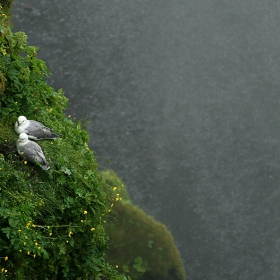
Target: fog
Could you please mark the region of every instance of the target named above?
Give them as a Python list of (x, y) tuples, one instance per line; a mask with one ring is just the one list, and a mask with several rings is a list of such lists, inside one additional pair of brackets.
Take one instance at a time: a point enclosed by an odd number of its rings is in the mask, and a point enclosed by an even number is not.
[(55, 89), (63, 88), (69, 100), (69, 108), (66, 113), (78, 118), (90, 118), (87, 128), (91, 135), (90, 146), (95, 152), (101, 169), (112, 168), (125, 182), (133, 202), (167, 226), (172, 233), (185, 265), (187, 279), (279, 279), (280, 250), (279, 195), (280, 170), (279, 113), (280, 65), (279, 60), (280, 32), (280, 5), (277, 1), (165, 0), (160, 1), (146, 0), (71, 1), (67, 0), (17, 0), (14, 6), (14, 29), (26, 32), (29, 44), (39, 46), (38, 57), (46, 61), (53, 74), (48, 81)]

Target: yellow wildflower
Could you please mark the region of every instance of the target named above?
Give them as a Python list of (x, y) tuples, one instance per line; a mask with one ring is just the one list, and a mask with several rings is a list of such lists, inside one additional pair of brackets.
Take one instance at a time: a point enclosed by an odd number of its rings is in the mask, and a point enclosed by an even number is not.
[(71, 239), (71, 237), (72, 233), (73, 234), (71, 230), (68, 235)]
[(36, 254), (34, 254), (33, 256), (35, 259), (36, 255)]
[(5, 49), (1, 48), (1, 51), (3, 55), (6, 55), (7, 54)]
[(27, 254), (30, 255), (30, 251), (27, 251)]
[(68, 118), (71, 118), (71, 115), (68, 115)]
[(51, 108), (49, 110), (51, 113), (53, 109)]
[(6, 262), (8, 260), (8, 256), (7, 255), (4, 259)]
[(39, 243), (35, 242), (35, 246), (38, 246), (38, 244)]
[(23, 245), (26, 245), (26, 242), (24, 242)]
[(91, 231), (94, 231), (95, 229), (96, 228), (91, 228)]
[(85, 214), (86, 216), (87, 212), (85, 209), (83, 213), (84, 214)]
[(24, 161), (24, 164), (27, 164), (27, 161)]
[(52, 232), (50, 232), (49, 235), (50, 237), (52, 234)]
[(117, 188), (118, 187), (114, 187), (113, 190), (116, 190)]

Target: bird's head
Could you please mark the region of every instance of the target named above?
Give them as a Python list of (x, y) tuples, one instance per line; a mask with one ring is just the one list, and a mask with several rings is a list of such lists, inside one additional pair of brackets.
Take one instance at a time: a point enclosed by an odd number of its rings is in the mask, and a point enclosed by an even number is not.
[(18, 142), (20, 143), (24, 143), (28, 141), (28, 135), (26, 133), (22, 133), (19, 135)]
[(27, 119), (25, 116), (19, 116), (17, 122), (18, 126), (22, 125), (22, 124), (26, 123)]

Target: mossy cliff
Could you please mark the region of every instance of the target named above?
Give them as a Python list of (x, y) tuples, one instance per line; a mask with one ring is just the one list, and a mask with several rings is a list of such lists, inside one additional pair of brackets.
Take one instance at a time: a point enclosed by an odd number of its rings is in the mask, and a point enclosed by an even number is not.
[(181, 280), (185, 279), (185, 274), (184, 269), (180, 255), (174, 243), (173, 237), (166, 227), (149, 216), (138, 207), (132, 204), (126, 191), (124, 184), (113, 171), (109, 170), (101, 172), (103, 180), (113, 188), (116, 197), (115, 201), (112, 205), (112, 213), (108, 218), (105, 229), (109, 237), (109, 249), (105, 255), (106, 260), (112, 264), (117, 266), (120, 272), (130, 276), (134, 280), (138, 279), (145, 280)]
[[(9, 17), (8, 1), (2, 2), (0, 16), (0, 183), (0, 279), (126, 279), (104, 261), (104, 251), (107, 246), (107, 239), (103, 224), (113, 198), (111, 190), (105, 188), (97, 171), (97, 163), (93, 153), (88, 146), (89, 135), (85, 130), (83, 121), (76, 121), (64, 116), (63, 111), (67, 106), (67, 101), (61, 89), (57, 92), (46, 83), (46, 78), (50, 73), (44, 62), (36, 58), (37, 47), (27, 46), (27, 36), (22, 32), (13, 33), (10, 28)], [(51, 170), (45, 171), (40, 167), (22, 160), (17, 154), (15, 147), (15, 143), (18, 137), (14, 131), (13, 126), (19, 115), (24, 115), (30, 119), (36, 119), (60, 133), (62, 137), (53, 141), (45, 140), (39, 142), (51, 166)]]
[[(111, 171), (104, 171), (100, 174), (97, 170), (97, 164), (94, 154), (88, 147), (89, 136), (85, 128), (85, 123), (64, 115), (63, 111), (67, 108), (67, 100), (62, 90), (56, 91), (46, 83), (46, 77), (51, 74), (44, 61), (37, 58), (37, 47), (27, 45), (27, 37), (24, 32), (13, 33), (10, 27), (10, 10), (11, 0), (0, 0), (0, 170), (0, 279), (46, 279), (78, 279), (113, 280), (138, 279), (162, 279), (179, 280), (184, 279), (184, 270), (178, 251), (175, 246), (171, 235), (164, 225), (155, 221), (136, 206), (132, 205), (121, 180)], [(29, 163), (18, 156), (15, 143), (19, 136), (14, 132), (14, 124), (20, 115), (40, 121), (63, 136), (55, 140), (43, 140), (38, 142), (51, 166), (50, 170), (45, 171), (39, 166)], [(105, 257), (105, 252), (108, 247), (108, 234), (110, 238), (109, 242), (110, 248)]]

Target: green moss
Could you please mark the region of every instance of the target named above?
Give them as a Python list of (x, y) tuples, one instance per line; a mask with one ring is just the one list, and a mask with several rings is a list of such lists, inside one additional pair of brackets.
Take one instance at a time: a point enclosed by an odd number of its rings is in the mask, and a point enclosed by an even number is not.
[(120, 272), (129, 275), (133, 279), (141, 279), (149, 280), (156, 279), (167, 280), (185, 279), (185, 273), (180, 255), (174, 243), (172, 235), (163, 224), (156, 221), (139, 208), (131, 203), (128, 197), (123, 183), (114, 172), (109, 170), (101, 172), (103, 180), (105, 179), (112, 189), (115, 189), (115, 196), (117, 200), (112, 208), (113, 213), (106, 225), (105, 229), (109, 237), (109, 249), (106, 254), (106, 260), (112, 264), (117, 265)]

